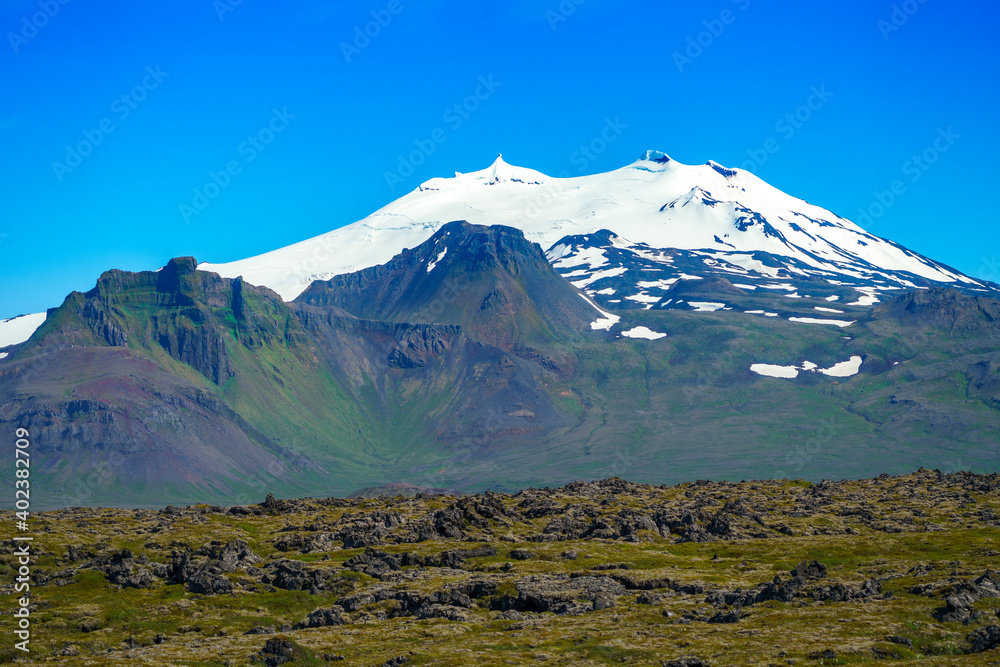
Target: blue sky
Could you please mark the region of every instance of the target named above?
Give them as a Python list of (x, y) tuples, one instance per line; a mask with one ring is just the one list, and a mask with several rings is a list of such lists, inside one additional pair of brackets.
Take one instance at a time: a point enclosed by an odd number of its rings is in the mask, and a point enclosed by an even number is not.
[[(992, 206), (996, 177), (1000, 7), (993, 3), (933, 0), (784, 3), (744, 0), (679, 3), (598, 0), (492, 3), (398, 0), (266, 3), (255, 0), (177, 0), (171, 3), (0, 0), (0, 152), (0, 318), (56, 306), (71, 290), (87, 290), (105, 269), (154, 270), (175, 255), (220, 263), (258, 254), (355, 221), (434, 176), (484, 168), (502, 151), (507, 161), (555, 175), (602, 172), (631, 163), (645, 148), (659, 148), (681, 162), (749, 167), (768, 182), (933, 258), (978, 276), (1000, 280), (1000, 233)], [(610, 120), (623, 128), (601, 151), (583, 152)], [(429, 153), (412, 174), (399, 170), (399, 157), (418, 149)], [(481, 97), (472, 113), (452, 110), (478, 91)], [(889, 206), (887, 195), (896, 180), (903, 190)]]

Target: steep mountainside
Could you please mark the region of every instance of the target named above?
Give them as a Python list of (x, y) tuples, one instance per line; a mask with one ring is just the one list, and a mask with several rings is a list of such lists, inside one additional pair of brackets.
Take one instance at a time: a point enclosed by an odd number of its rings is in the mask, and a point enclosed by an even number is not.
[(407, 250), (383, 265), (312, 284), (296, 301), (310, 305), (337, 306), (361, 318), (402, 322), (432, 322), (459, 326), (476, 339), (507, 349), (544, 346), (555, 340), (563, 340), (590, 329), (588, 324), (601, 314), (549, 265), (540, 247), (527, 241), (518, 230), (501, 226), (483, 227), (461, 222), (454, 222), (443, 226), (428, 240), (413, 250)]
[(809, 314), (826, 293), (812, 290), (790, 299), (778, 290), (751, 290), (722, 276), (678, 280), (666, 289), (690, 308), (599, 308), (514, 228), (454, 223), (387, 264), (318, 283), (291, 304), (267, 289), (198, 270), (193, 258), (176, 259), (158, 273), (107, 272), (91, 292), (71, 294), (31, 338), (0, 361), (0, 423), (29, 428), (35, 438), (37, 506), (220, 501), (272, 490), (291, 493), (341, 493), (393, 483), (448, 489), (516, 488), (625, 473), (642, 480), (865, 476), (875, 471), (902, 472), (915, 466), (992, 471), (1000, 457), (1000, 343), (996, 300), (940, 288), (903, 292), (872, 307), (857, 306), (841, 320)]

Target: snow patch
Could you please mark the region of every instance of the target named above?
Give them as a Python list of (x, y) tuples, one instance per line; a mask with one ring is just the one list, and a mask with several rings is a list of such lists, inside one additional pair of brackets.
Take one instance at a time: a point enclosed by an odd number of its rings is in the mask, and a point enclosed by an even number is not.
[(606, 312), (601, 309), (593, 302), (584, 295), (579, 295), (589, 304), (597, 310), (603, 317), (591, 323), (591, 330), (601, 330), (610, 331), (613, 326), (622, 319), (619, 316)]
[(0, 348), (19, 344), (27, 341), (36, 330), (43, 324), (47, 316), (46, 312), (36, 314), (24, 315), (0, 321)]
[(798, 367), (794, 366), (781, 366), (766, 364), (753, 364), (750, 368), (751, 371), (760, 375), (775, 378), (793, 379), (797, 377), (799, 373)]
[(713, 312), (721, 309), (725, 307), (726, 303), (702, 302), (689, 302), (696, 312)]
[(666, 336), (666, 334), (653, 331), (644, 326), (637, 326), (632, 329), (622, 332), (622, 335), (631, 338), (637, 338), (651, 340), (657, 340)]
[(795, 317), (790, 317), (789, 321), (800, 323), (813, 324), (824, 324), (842, 327), (846, 327), (855, 323), (855, 321), (849, 321), (826, 319)]
[(822, 369), (816, 364), (807, 360), (798, 366), (783, 366), (767, 364), (752, 364), (751, 369), (754, 373), (770, 377), (789, 379), (797, 378), (800, 372), (818, 372), (831, 377), (849, 377), (855, 375), (859, 372), (862, 361), (861, 356), (853, 356), (847, 361), (838, 363), (827, 369)]
[(816, 306), (815, 310), (823, 312), (839, 314), (842, 314), (846, 311), (835, 309)]
[(655, 303), (660, 301), (663, 297), (656, 297), (642, 293), (635, 295), (626, 297), (626, 299), (635, 301), (643, 303)]
[(440, 253), (439, 253), (436, 259), (427, 266), (427, 272), (430, 273), (436, 266), (446, 255), (448, 251), (447, 247)]
[(618, 268), (609, 269), (593, 273), (587, 279), (572, 282), (573, 285), (581, 289), (601, 279), (609, 277), (615, 277), (623, 274), (628, 270), (624, 267), (616, 267)]
[(854, 355), (847, 361), (841, 362), (828, 369), (820, 369), (819, 372), (832, 377), (850, 377), (859, 373), (862, 362), (862, 357)]

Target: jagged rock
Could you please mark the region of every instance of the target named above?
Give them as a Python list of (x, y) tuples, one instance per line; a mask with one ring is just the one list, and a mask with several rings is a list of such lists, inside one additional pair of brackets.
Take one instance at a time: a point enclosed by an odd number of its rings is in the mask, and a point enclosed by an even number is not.
[(335, 625), (343, 625), (347, 622), (342, 615), (344, 609), (338, 605), (331, 608), (314, 610), (307, 618), (295, 626), (297, 629), (323, 627)]
[(282, 559), (268, 564), (269, 580), (265, 582), (277, 588), (294, 591), (304, 591), (323, 590), (325, 586), (325, 576), (321, 571), (305, 567), (301, 561)]
[(827, 569), (825, 565), (814, 560), (810, 562), (803, 560), (794, 569), (790, 571), (791, 577), (799, 577), (807, 579), (819, 579), (827, 577)]
[(328, 552), (334, 550), (334, 536), (329, 533), (321, 533), (305, 539), (305, 545), (301, 548), (302, 553), (307, 553)]
[(262, 662), (268, 667), (276, 667), (291, 662), (295, 659), (295, 653), (294, 646), (289, 640), (278, 638), (274, 638), (267, 641), (265, 645), (258, 653), (251, 656), (251, 661), (256, 662)]
[(213, 595), (229, 593), (233, 591), (233, 584), (224, 575), (203, 571), (199, 571), (186, 580), (187, 587), (189, 591), (196, 594)]
[(71, 545), (67, 547), (67, 560), (74, 563), (91, 558), (94, 558), (95, 554), (81, 545)]
[(302, 550), (305, 545), (305, 538), (299, 534), (284, 535), (273, 542), (276, 549), (283, 552)]
[(437, 618), (455, 621), (467, 621), (468, 617), (461, 608), (452, 606), (440, 605), (426, 605), (419, 608), (415, 614), (418, 619), (422, 619)]
[(866, 600), (881, 594), (882, 587), (880, 582), (873, 580), (866, 580), (859, 589), (840, 583), (809, 590), (808, 594), (818, 601), (828, 600), (838, 602), (857, 600)]
[(534, 553), (525, 549), (515, 549), (510, 552), (510, 558), (517, 560), (529, 560), (535, 557)]
[(935, 612), (935, 617), (944, 622), (960, 622), (967, 625), (984, 617), (983, 613), (972, 608), (975, 602), (981, 598), (988, 597), (992, 598), (1000, 597), (1000, 573), (988, 569), (983, 575), (972, 581), (959, 584), (953, 587), (952, 592), (945, 597), (945, 607)]
[(644, 605), (656, 605), (663, 602), (664, 596), (661, 594), (649, 591), (646, 591), (637, 596), (636, 603)]
[[(157, 577), (147, 568), (137, 563), (131, 550), (125, 549), (109, 557), (103, 557), (91, 565), (95, 569), (103, 571), (107, 577), (109, 582), (123, 588), (152, 588), (156, 585)], [(165, 573), (161, 566), (158, 571)]]
[(277, 631), (274, 626), (257, 626), (246, 632), (245, 635), (262, 635), (273, 634)]
[(399, 667), (409, 663), (413, 660), (408, 656), (398, 656), (387, 661), (383, 663), (382, 667)]
[(268, 493), (265, 500), (261, 505), (266, 510), (270, 513), (278, 513), (282, 508), (282, 504), (277, 500), (273, 494)]
[(990, 650), (1000, 648), (1000, 625), (996, 624), (981, 628), (968, 636), (967, 640), (971, 645), (969, 653), (981, 653)]
[(600, 592), (594, 596), (592, 609), (595, 611), (599, 611), (614, 607), (616, 603), (614, 595), (604, 592)]
[(521, 580), (516, 583), (517, 595), (504, 595), (493, 602), (494, 608), (504, 611), (508, 610), (542, 612), (550, 611), (559, 614), (571, 614), (594, 610), (594, 604), (586, 605), (579, 602), (582, 597), (595, 600), (600, 596), (602, 605), (608, 600), (624, 594), (626, 588), (610, 577), (601, 577), (585, 576), (572, 578), (561, 575), (552, 576), (536, 576)]

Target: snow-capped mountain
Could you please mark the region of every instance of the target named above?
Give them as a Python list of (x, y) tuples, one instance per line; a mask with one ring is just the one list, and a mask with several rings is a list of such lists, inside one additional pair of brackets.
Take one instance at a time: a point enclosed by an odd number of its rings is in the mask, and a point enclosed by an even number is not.
[[(457, 219), (483, 225), (503, 224), (521, 229), (529, 240), (539, 243), (563, 275), (595, 295), (605, 288), (600, 281), (612, 277), (632, 284), (622, 297), (647, 295), (648, 299), (631, 302), (643, 307), (664, 301), (659, 291), (686, 277), (702, 278), (710, 274), (723, 275), (761, 290), (764, 284), (788, 285), (788, 294), (799, 289), (787, 281), (822, 280), (831, 285), (857, 288), (857, 294), (837, 297), (871, 306), (881, 289), (904, 289), (941, 284), (991, 292), (991, 288), (957, 271), (869, 233), (848, 220), (782, 192), (749, 173), (710, 162), (697, 166), (683, 165), (660, 152), (649, 151), (633, 164), (607, 173), (571, 178), (552, 178), (534, 170), (508, 165), (500, 156), (487, 170), (428, 180), (413, 191), (362, 220), (307, 241), (244, 260), (225, 264), (203, 264), (199, 268), (270, 287), (291, 301), (315, 281), (385, 263), (402, 250), (420, 244), (445, 223)], [(646, 285), (650, 272), (660, 272), (655, 286)]]
[[(805, 305), (835, 323), (854, 319), (836, 316), (877, 303), (885, 292), (944, 285), (970, 292), (997, 294), (996, 285), (986, 284), (866, 231), (850, 221), (784, 193), (744, 170), (726, 168), (712, 161), (698, 166), (684, 165), (657, 151), (647, 151), (638, 161), (612, 172), (560, 179), (507, 163), (500, 157), (485, 170), (430, 180), (364, 219), (314, 238), (251, 258), (224, 264), (202, 263), (199, 268), (273, 289), (290, 302), (314, 282), (386, 263), (404, 249), (419, 246), (448, 221), (462, 220), (481, 225), (508, 225), (522, 230), (528, 239), (540, 244), (557, 270), (606, 309), (657, 308), (708, 310), (742, 310), (763, 315), (802, 316), (802, 309), (782, 309), (752, 298), (732, 303), (704, 282), (691, 298), (681, 298), (695, 280), (714, 279), (730, 281), (740, 295), (780, 294), (789, 298), (782, 305), (804, 296), (839, 302), (849, 308)], [(0, 323), (0, 348), (22, 342), (46, 319), (43, 313)]]

